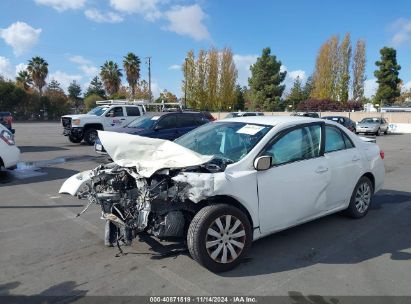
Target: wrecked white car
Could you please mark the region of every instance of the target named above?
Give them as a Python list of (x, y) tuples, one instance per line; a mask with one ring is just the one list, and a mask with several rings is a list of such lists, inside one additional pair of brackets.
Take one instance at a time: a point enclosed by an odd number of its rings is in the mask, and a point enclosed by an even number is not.
[(163, 239), (171, 237), (184, 237), (192, 257), (202, 265), (215, 272), (226, 271), (236, 266), (247, 252), (252, 241), (269, 234), (343, 209), (352, 217), (359, 218), (367, 214), (373, 194), (382, 187), (384, 174), (383, 153), (375, 143), (366, 142), (332, 122), (311, 118), (266, 116), (236, 118), (209, 123), (194, 130), (173, 142), (163, 140), (109, 132), (99, 132), (99, 137), (114, 162), (73, 176), (64, 183), (59, 192), (78, 196), (101, 206), (103, 218), (107, 220), (106, 241), (108, 245), (122, 241), (128, 245), (138, 233), (147, 232)]

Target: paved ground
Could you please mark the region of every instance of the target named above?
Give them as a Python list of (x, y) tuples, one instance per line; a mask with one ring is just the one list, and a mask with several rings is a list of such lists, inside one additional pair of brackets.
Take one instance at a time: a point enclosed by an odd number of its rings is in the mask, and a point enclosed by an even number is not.
[(298, 293), (306, 295), (411, 295), (411, 135), (391, 135), (378, 138), (378, 142), (385, 151), (387, 176), (384, 190), (375, 197), (374, 204), (367, 217), (361, 220), (352, 220), (339, 215), (333, 215), (277, 234), (255, 242), (247, 260), (234, 271), (218, 275), (211, 273), (198, 265), (186, 254), (172, 256), (160, 255), (172, 248), (147, 238), (145, 242), (135, 242), (131, 248), (126, 249), (127, 256), (116, 257), (117, 249), (103, 247), (103, 226), (98, 208), (93, 207), (81, 217), (75, 218), (76, 213), (80, 211), (84, 202), (71, 197), (58, 195), (59, 187), (66, 178), (80, 171), (93, 168), (103, 161), (103, 157), (96, 157), (92, 147), (68, 143), (66, 138), (60, 135), (62, 130), (57, 123), (16, 124), (16, 139), (24, 161), (55, 160), (55, 165), (42, 168), (46, 175), (25, 179), (11, 179), (0, 185), (0, 295), (10, 294), (29, 295), (33, 294), (50, 295), (227, 295), (288, 295)]

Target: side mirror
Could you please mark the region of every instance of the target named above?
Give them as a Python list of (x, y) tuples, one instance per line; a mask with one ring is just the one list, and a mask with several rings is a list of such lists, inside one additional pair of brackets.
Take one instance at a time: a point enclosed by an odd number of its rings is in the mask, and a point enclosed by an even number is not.
[(269, 169), (271, 166), (272, 161), (272, 157), (270, 156), (259, 156), (261, 157), (257, 157), (254, 162), (254, 167), (257, 171), (261, 171)]
[(158, 131), (162, 129), (162, 127), (158, 125), (157, 124), (154, 128), (154, 131)]
[(112, 112), (110, 112), (106, 114), (106, 117), (114, 117), (114, 113)]

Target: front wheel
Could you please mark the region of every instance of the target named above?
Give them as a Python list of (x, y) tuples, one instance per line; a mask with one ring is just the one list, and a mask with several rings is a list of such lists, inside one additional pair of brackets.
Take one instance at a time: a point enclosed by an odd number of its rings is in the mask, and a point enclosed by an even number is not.
[(95, 142), (98, 136), (97, 130), (91, 128), (84, 130), (84, 139), (86, 143), (90, 145), (94, 145)]
[(73, 143), (79, 143), (84, 139), (81, 137), (77, 137), (70, 135), (69, 136), (69, 141)]
[(222, 272), (230, 270), (237, 266), (250, 248), (252, 237), (252, 231), (250, 222), (245, 214), (240, 210), (233, 206), (225, 204), (218, 204), (216, 205), (206, 206), (197, 213), (190, 224), (187, 235), (187, 242), (189, 251), (193, 259), (206, 268), (214, 272)]
[(380, 136), (381, 134), (381, 129), (379, 128), (376, 133), (376, 136)]
[(367, 213), (369, 209), (373, 195), (374, 190), (371, 182), (369, 178), (365, 176), (362, 176), (355, 187), (351, 197), (349, 207), (344, 211), (347, 215), (353, 218), (359, 218), (364, 217)]

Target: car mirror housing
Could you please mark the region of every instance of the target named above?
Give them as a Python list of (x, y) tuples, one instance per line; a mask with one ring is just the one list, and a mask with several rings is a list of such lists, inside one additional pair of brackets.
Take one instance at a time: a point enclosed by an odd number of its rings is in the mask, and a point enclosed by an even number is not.
[(162, 127), (158, 125), (157, 124), (154, 128), (154, 131), (158, 131), (162, 129)]
[(261, 157), (257, 157), (254, 162), (254, 167), (257, 171), (261, 171), (269, 169), (271, 166), (272, 161), (272, 157), (270, 156), (259, 156)]

